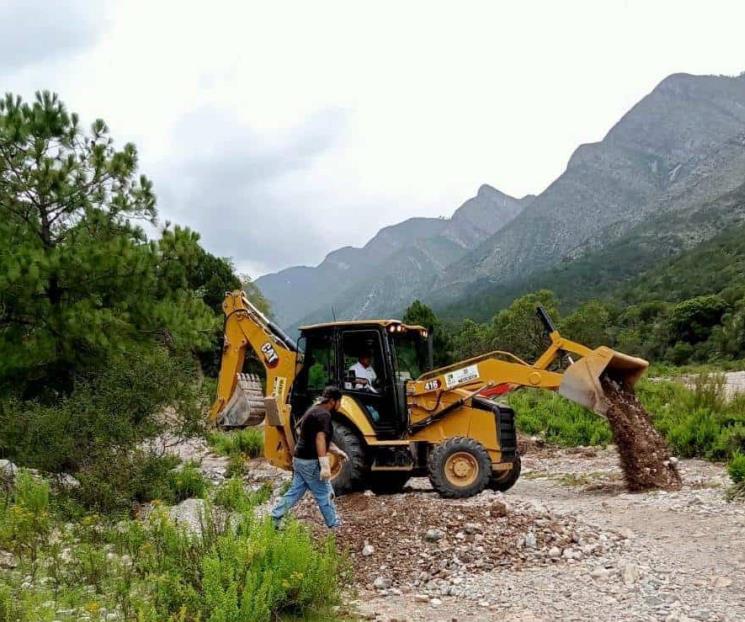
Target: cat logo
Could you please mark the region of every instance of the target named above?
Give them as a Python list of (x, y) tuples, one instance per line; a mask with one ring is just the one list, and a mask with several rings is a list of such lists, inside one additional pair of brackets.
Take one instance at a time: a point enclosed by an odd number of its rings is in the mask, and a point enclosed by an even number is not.
[(260, 347), (261, 351), (265, 359), (265, 361), (268, 367), (273, 368), (277, 366), (279, 362), (279, 358), (273, 346), (270, 342), (267, 342)]
[(441, 387), (441, 383), (439, 379), (432, 379), (434, 380), (430, 380), (425, 383), (425, 389), (426, 391), (430, 391), (438, 389)]

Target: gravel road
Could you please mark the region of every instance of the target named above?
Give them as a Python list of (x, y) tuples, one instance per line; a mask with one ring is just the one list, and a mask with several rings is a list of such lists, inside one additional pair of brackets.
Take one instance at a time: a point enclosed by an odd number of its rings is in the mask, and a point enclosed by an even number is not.
[[(624, 491), (615, 449), (537, 450), (524, 457), (524, 477), (503, 498), (517, 508), (530, 504), (540, 513), (571, 517), (602, 538), (607, 534), (621, 534), (616, 546), (609, 547), (601, 556), (589, 555), (579, 559), (549, 556), (549, 564), (505, 566), (461, 578), (455, 590), (444, 585), (441, 595), (433, 596), (414, 586), (393, 591), (362, 584), (357, 600), (352, 603), (368, 619), (387, 621), (458, 621), (499, 620), (515, 622), (552, 622), (556, 620), (704, 622), (739, 622), (745, 620), (745, 504), (725, 502), (723, 492), (730, 482), (722, 466), (696, 460), (684, 460), (679, 463), (684, 482), (682, 491), (629, 494)], [(419, 494), (431, 497), (426, 480), (412, 480), (415, 490), (402, 494), (413, 502)]]

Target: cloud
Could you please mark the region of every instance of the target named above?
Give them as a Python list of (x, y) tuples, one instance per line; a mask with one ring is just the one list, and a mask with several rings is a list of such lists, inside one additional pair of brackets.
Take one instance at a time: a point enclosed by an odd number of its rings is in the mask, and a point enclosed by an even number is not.
[(0, 5), (0, 74), (7, 74), (23, 68), (49, 59), (58, 60), (66, 54), (91, 46), (97, 39), (102, 29), (101, 5), (92, 5), (81, 0), (4, 0)]
[[(299, 257), (313, 257), (328, 251), (328, 241), (320, 234), (325, 227), (313, 204), (321, 198), (308, 193), (308, 187), (300, 182), (328, 151), (338, 144), (345, 131), (347, 112), (339, 108), (328, 109), (311, 115), (298, 125), (289, 129), (269, 132), (259, 132), (241, 122), (236, 116), (219, 109), (207, 108), (185, 115), (173, 130), (174, 140), (168, 151), (176, 157), (168, 165), (160, 164), (153, 175), (158, 193), (161, 219), (188, 225), (200, 232), (205, 247), (216, 255), (232, 257), (238, 268), (254, 275), (295, 263)], [(296, 195), (299, 186), (303, 186), (303, 196)]]

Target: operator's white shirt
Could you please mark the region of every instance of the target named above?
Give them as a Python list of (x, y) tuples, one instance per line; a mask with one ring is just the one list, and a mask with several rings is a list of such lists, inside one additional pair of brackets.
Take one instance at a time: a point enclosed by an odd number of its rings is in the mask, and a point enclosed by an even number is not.
[(355, 384), (355, 389), (369, 390), (373, 392), (377, 392), (373, 387), (373, 383), (377, 378), (377, 376), (372, 365), (366, 368), (359, 361), (348, 369), (354, 373), (356, 378), (363, 378), (368, 380), (368, 384)]

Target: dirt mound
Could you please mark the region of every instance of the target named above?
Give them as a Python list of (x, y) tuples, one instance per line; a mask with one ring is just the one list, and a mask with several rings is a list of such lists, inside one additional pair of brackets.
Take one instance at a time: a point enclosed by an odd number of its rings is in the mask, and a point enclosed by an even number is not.
[(610, 405), (606, 413), (618, 450), (623, 471), (628, 489), (633, 492), (652, 489), (679, 490), (681, 486), (681, 479), (666, 442), (652, 424), (649, 414), (645, 410), (634, 393), (622, 387), (612, 380), (602, 379), (602, 385), (607, 399)]
[[(414, 493), (384, 496), (353, 494), (336, 499), (344, 523), (337, 536), (338, 546), (350, 554), (356, 582), (366, 587), (415, 589), (419, 591), (440, 594), (444, 583), (456, 590), (463, 577), (490, 571), (498, 567), (522, 568), (527, 565), (543, 565), (602, 554), (612, 545), (612, 540), (568, 516), (557, 516), (528, 504), (508, 506), (500, 492), (486, 491), (469, 500), (450, 501), (428, 493)], [(313, 500), (305, 499), (298, 508), (298, 517), (317, 526), (320, 535), (325, 532)]]

